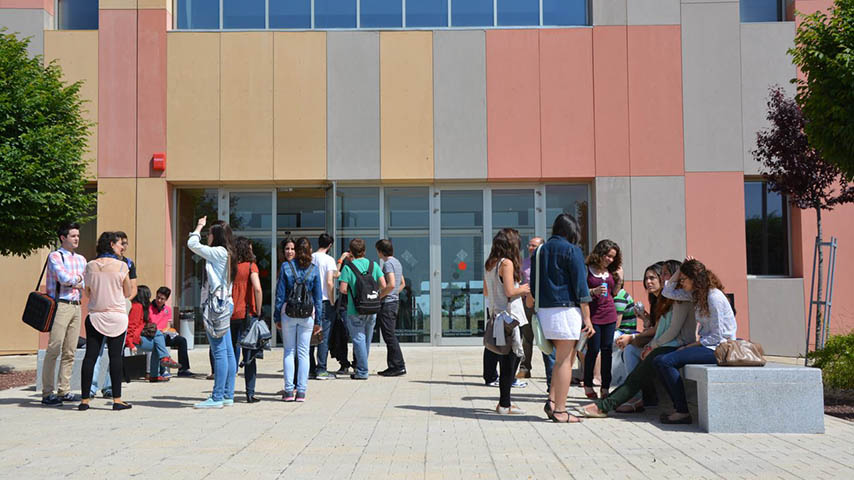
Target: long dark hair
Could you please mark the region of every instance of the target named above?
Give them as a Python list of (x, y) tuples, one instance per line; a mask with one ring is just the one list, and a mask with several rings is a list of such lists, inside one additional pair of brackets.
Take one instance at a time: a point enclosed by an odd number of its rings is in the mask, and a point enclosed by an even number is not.
[(145, 285), (139, 285), (137, 288), (137, 292), (136, 296), (132, 299), (132, 303), (138, 303), (142, 306), (144, 323), (149, 323), (149, 307), (151, 303), (151, 291), (149, 287)]
[(712, 271), (707, 269), (704, 264), (697, 260), (690, 260), (684, 263), (680, 268), (681, 275), (692, 280), (693, 284), (692, 295), (695, 306), (701, 315), (710, 315), (708, 300), (709, 291), (715, 288), (723, 292), (724, 288), (722, 283), (719, 279)]
[(588, 265), (600, 266), (604, 257), (612, 250), (615, 250), (616, 254), (613, 261), (606, 267), (608, 272), (616, 277), (616, 272), (622, 265), (622, 260), (621, 249), (617, 243), (609, 239), (605, 239), (598, 242), (591, 253), (587, 256), (586, 263)]
[(237, 258), (235, 253), (233, 233), (231, 228), (228, 223), (222, 220), (218, 220), (211, 225), (209, 229), (209, 234), (213, 238), (211, 246), (216, 247), (220, 246), (226, 248), (228, 255), (228, 263), (230, 267), (230, 272), (232, 281), (237, 276)]
[(515, 282), (519, 282), (521, 278), (520, 262), (520, 237), (517, 230), (510, 228), (503, 228), (493, 237), (491, 251), (485, 263), (485, 269), (489, 271), (496, 267), (497, 262), (504, 258), (511, 260), (514, 270), (513, 274)]
[[(645, 283), (646, 279), (645, 279), (647, 272), (653, 272), (658, 278), (660, 286), (663, 288), (663, 283), (662, 272), (663, 262), (658, 262), (647, 267), (644, 271), (643, 282)], [(658, 302), (662, 300), (659, 295), (655, 295), (654, 293), (649, 293), (648, 296), (649, 311), (654, 323), (656, 318), (655, 315)]]
[(561, 213), (554, 219), (552, 230), (552, 235), (563, 237), (571, 243), (577, 245), (580, 240), (580, 229), (576, 220), (573, 216), (567, 213)]
[(96, 247), (96, 252), (98, 256), (105, 255), (105, 254), (114, 255), (114, 252), (112, 248), (112, 245), (117, 242), (120, 241), (116, 233), (111, 231), (106, 231), (108, 232), (104, 232), (99, 236)]
[(305, 237), (301, 237), (296, 240), (295, 247), (295, 260), (300, 269), (307, 269), (312, 263), (312, 248), (309, 239)]
[(256, 263), (256, 258), (252, 250), (251, 241), (246, 237), (240, 236), (235, 239), (235, 251), (238, 264), (243, 263)]

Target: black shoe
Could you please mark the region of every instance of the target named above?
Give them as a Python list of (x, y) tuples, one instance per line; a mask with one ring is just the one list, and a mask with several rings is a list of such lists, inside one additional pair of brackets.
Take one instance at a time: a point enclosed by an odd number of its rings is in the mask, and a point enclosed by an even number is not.
[(256, 403), (261, 401), (258, 397), (252, 396), (247, 396), (246, 401), (248, 403)]
[(384, 376), (393, 369), (389, 368), (386, 368), (388, 369), (382, 370), (377, 372), (377, 375), (382, 376)]
[(112, 409), (116, 411), (120, 410), (124, 410), (132, 408), (132, 404), (121, 402), (123, 403), (118, 403), (114, 402), (112, 406)]
[(406, 369), (404, 368), (400, 368), (398, 369), (388, 370), (384, 375), (384, 376), (391, 377), (402, 376), (406, 374)]
[(188, 369), (184, 369), (186, 370), (179, 370), (177, 374), (178, 377), (193, 377), (195, 374)]
[(80, 403), (77, 408), (80, 411), (85, 411), (89, 409), (90, 407), (91, 406), (87, 403)]
[(113, 395), (111, 390), (107, 390), (102, 392), (102, 397), (106, 399), (110, 399), (113, 398)]
[(61, 397), (62, 402), (73, 402), (78, 401), (82, 398), (70, 392)]
[(666, 424), (673, 424), (677, 425), (682, 424), (692, 424), (693, 422), (691, 415), (688, 415), (684, 417), (673, 419), (670, 418), (670, 414), (661, 414), (660, 419), (661, 423)]
[(366, 380), (369, 378), (367, 377), (362, 377), (358, 376), (355, 374), (351, 374), (350, 377), (351, 379), (356, 380)]
[(50, 406), (63, 406), (63, 400), (57, 396), (53, 394), (50, 395), (46, 397), (43, 397), (41, 402), (43, 405)]

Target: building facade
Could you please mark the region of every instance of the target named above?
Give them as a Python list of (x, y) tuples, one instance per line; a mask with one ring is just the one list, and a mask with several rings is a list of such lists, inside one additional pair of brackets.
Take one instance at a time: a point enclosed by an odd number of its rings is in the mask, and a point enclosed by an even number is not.
[[(172, 287), (176, 321), (197, 322), (201, 267), (184, 243), (198, 216), (228, 220), (238, 234), (251, 238), (259, 260), (268, 318), (283, 237), (333, 233), (337, 253), (358, 235), (371, 246), (378, 238), (392, 238), (407, 282), (397, 329), (403, 341), (439, 345), (478, 344), (483, 326), (482, 266), (494, 231), (510, 225), (526, 238), (546, 235), (556, 214), (569, 211), (582, 223), (585, 249), (606, 237), (621, 244), (628, 291), (641, 298), (644, 267), (659, 260), (694, 255), (716, 271), (735, 300), (740, 336), (762, 343), (769, 354), (794, 355), (803, 352), (815, 229), (814, 213), (794, 209), (766, 188), (750, 151), (765, 120), (767, 89), (777, 83), (794, 93), (789, 81), (798, 74), (787, 53), (795, 34), (794, 10), (809, 12), (828, 7), (831, 1), (551, 0), (105, 0), (0, 0), (0, 25), (31, 38), (30, 53), (59, 62), (69, 81), (81, 80), (93, 128), (90, 146), (92, 188), (99, 192), (96, 223), (83, 229), (90, 246), (100, 230), (127, 231), (142, 285)], [(3, 258), (3, 295), (15, 313), (33, 286), (19, 280), (37, 276), (44, 254), (24, 260)], [(824, 216), (825, 233), (839, 237), (838, 271), (854, 267), (854, 223), (850, 206)], [(5, 319), (0, 352), (35, 350), (39, 338), (12, 314)], [(854, 286), (851, 276), (836, 275), (832, 332), (848, 332), (854, 325), (854, 311), (839, 294)], [(165, 170), (154, 169), (153, 156), (165, 153)]]

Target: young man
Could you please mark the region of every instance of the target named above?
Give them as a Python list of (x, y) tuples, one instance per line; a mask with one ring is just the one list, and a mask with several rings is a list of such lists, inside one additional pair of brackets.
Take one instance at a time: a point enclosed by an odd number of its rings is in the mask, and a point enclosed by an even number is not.
[(150, 321), (156, 324), (158, 329), (164, 333), (165, 346), (178, 349), (178, 359), (181, 366), (177, 374), (180, 377), (190, 377), (194, 375), (190, 370), (187, 339), (169, 329), (172, 329), (173, 313), (171, 307), (166, 303), (171, 295), (171, 291), (168, 287), (162, 286), (157, 289), (155, 297), (149, 307), (149, 317)]
[(360, 238), (354, 238), (349, 245), (349, 251), (342, 254), (338, 262), (338, 269), (341, 273), (339, 290), (340, 294), (347, 296), (347, 309), (346, 322), (353, 346), (354, 354), (356, 361), (356, 373), (351, 375), (351, 379), (364, 380), (368, 379), (368, 360), (374, 327), (376, 322), (376, 314), (359, 314), (356, 308), (354, 298), (360, 292), (356, 292), (358, 275), (351, 269), (356, 268), (359, 274), (365, 275), (369, 272), (374, 281), (379, 284), (378, 290), (381, 291), (386, 288), (386, 283), (379, 266), (365, 257), (365, 242)]
[[(76, 397), (70, 392), (70, 380), (81, 323), (81, 293), (84, 287), (83, 277), (87, 261), (82, 255), (74, 253), (79, 245), (79, 223), (70, 223), (60, 227), (57, 233), (61, 244), (60, 248), (48, 255), (48, 265), (46, 279), (47, 294), (57, 300), (55, 319), (50, 332), (49, 342), (43, 362), (42, 377), (43, 390), (42, 404), (52, 406), (62, 405), (62, 401), (76, 401)], [(61, 354), (61, 360), (57, 389), (56, 360)]]
[(323, 335), (323, 339), (319, 345), (310, 347), (310, 358), (314, 359), (315, 348), (317, 353), (314, 379), (325, 380), (336, 377), (328, 372), (327, 368), (329, 337), (332, 327), (335, 312), (332, 305), (334, 301), (334, 280), (340, 275), (334, 258), (328, 254), (334, 242), (333, 238), (327, 233), (322, 233), (318, 239), (318, 250), (312, 254), (312, 262), (317, 268), (320, 275), (323, 302), (322, 306), (323, 310), (320, 316)]
[(119, 259), (127, 263), (129, 270), (129, 277), (132, 285), (131, 294), (129, 298), (132, 299), (137, 295), (137, 271), (135, 263), (128, 257), (126, 255), (129, 243), (127, 234), (122, 231), (115, 231), (116, 235), (121, 240), (122, 252), (121, 254), (123, 258)]
[[(520, 379), (531, 378), (533, 347), (533, 331), (530, 322), (533, 315), (533, 308), (529, 308), (525, 304), (525, 313), (529, 323), (520, 328), (523, 342), (523, 348), (525, 357), (520, 364), (519, 371), (516, 377), (520, 380), (513, 385), (519, 387), (525, 382)], [(538, 247), (543, 243), (543, 239), (539, 237), (534, 237), (529, 240), (527, 246), (528, 256), (522, 261), (521, 270), (521, 284), (530, 284), (531, 258)], [(550, 361), (544, 359), (548, 366)]]
[(377, 373), (382, 376), (400, 376), (406, 374), (405, 364), (395, 330), (399, 307), (399, 293), (405, 285), (401, 263), (393, 256), (394, 252), (392, 241), (385, 239), (381, 239), (375, 245), (379, 257), (383, 263), (382, 269), (386, 285), (380, 293), (381, 305), (378, 316), (380, 331), (387, 346), (387, 369)]

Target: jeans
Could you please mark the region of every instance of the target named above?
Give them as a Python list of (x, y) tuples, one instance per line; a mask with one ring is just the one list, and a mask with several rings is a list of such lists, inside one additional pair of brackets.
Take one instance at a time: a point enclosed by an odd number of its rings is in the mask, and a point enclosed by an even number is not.
[(405, 364), (400, 346), (395, 331), (398, 314), (399, 302), (395, 301), (382, 303), (378, 316), (380, 331), (387, 346), (387, 365), (390, 370), (398, 370), (405, 369)]
[(551, 354), (547, 355), (543, 352), (542, 355), (545, 367), (546, 374), (547, 386), (550, 390), (550, 385), (552, 376), (552, 372), (556, 361), (556, 350), (553, 349)]
[(213, 338), (208, 334), (207, 336), (214, 359), (214, 384), (210, 399), (221, 402), (224, 398), (233, 399), (234, 395), (234, 389), (237, 365), (231, 342), (231, 333), (228, 329), (223, 337), (217, 338)]
[(376, 314), (364, 315), (352, 315), (348, 313), (346, 318), (347, 322), (347, 326), (353, 345), (353, 349), (356, 362), (355, 368), (357, 377), (364, 378), (368, 378), (368, 360), (376, 318)]
[(190, 365), (188, 353), (188, 346), (187, 339), (180, 335), (177, 335), (173, 337), (168, 335), (164, 335), (165, 346), (178, 349), (178, 362), (181, 366), (179, 371), (186, 371), (190, 369)]
[(534, 335), (531, 321), (533, 314), (533, 308), (530, 309), (526, 306), (524, 306), (524, 312), (529, 323), (520, 327), (520, 332), (522, 339), (524, 357), (521, 361), (520, 370), (525, 370), (529, 372), (532, 370), (533, 346)]
[(323, 332), (323, 338), (320, 344), (316, 345), (316, 373), (322, 373), (327, 372), (327, 366), (329, 347), (329, 339), (333, 323), (336, 313), (334, 307), (329, 300), (324, 300), (322, 306), (321, 325)]
[[(282, 329), (284, 348), (284, 358), (283, 362), (285, 385), (285, 392), (294, 392), (296, 383), (296, 391), (304, 393), (306, 389), (309, 370), (309, 346), (314, 323), (312, 318), (291, 318), (284, 315)], [(295, 379), (294, 373), (295, 368), (295, 354), (299, 360)]]
[(587, 351), (585, 355), (584, 376), (584, 387), (593, 388), (593, 381), (595, 365), (597, 357), (601, 350), (601, 389), (610, 389), (613, 346), (613, 337), (616, 326), (616, 322), (604, 325), (593, 325), (595, 334), (587, 340)]
[[(253, 397), (255, 393), (255, 387), (257, 375), (257, 365), (255, 360), (249, 363), (245, 363), (249, 357), (249, 351), (243, 348), (244, 370), (245, 388), (247, 397)], [(247, 326), (247, 319), (232, 320), (230, 330), (232, 337), (232, 347), (234, 352), (235, 360), (239, 365), (239, 363), (241, 349), (239, 345), (239, 340)]]
[(164, 335), (159, 330), (153, 339), (144, 336), (140, 336), (140, 343), (138, 346), (139, 350), (146, 352), (151, 352), (149, 368), (149, 376), (154, 377), (159, 376), (160, 370), (160, 363), (161, 359), (169, 357), (169, 351), (165, 344)]
[(654, 387), (655, 370), (654, 363), (659, 357), (674, 351), (676, 347), (659, 347), (649, 353), (645, 359), (631, 372), (624, 383), (604, 399), (596, 400), (595, 402), (601, 411), (606, 412), (613, 410), (622, 404), (633, 398), (638, 392), (646, 388)]
[(680, 413), (689, 413), (684, 386), (679, 369), (688, 364), (717, 364), (716, 358), (713, 350), (704, 346), (694, 346), (656, 357), (653, 363), (670, 396), (676, 411)]

